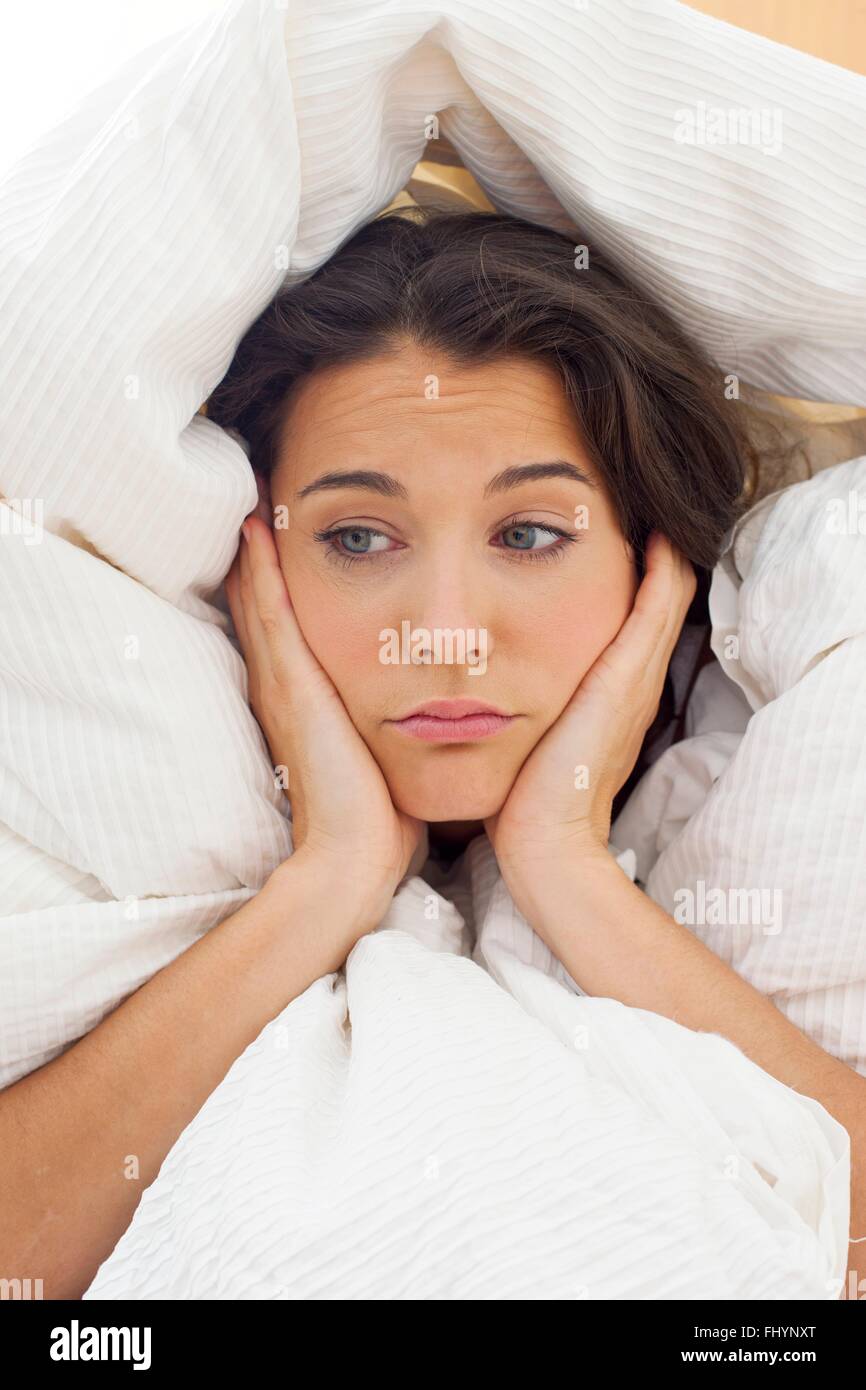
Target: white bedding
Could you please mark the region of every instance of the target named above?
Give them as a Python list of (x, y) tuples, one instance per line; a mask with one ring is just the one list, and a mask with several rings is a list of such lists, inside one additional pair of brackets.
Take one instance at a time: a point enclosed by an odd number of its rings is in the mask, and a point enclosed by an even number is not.
[(661, 755), (641, 781), (612, 828), (613, 840), (635, 850), (637, 875), (654, 899), (673, 915), (691, 910), (690, 928), (822, 1047), (866, 1076), (866, 534), (866, 456), (837, 465), (758, 504), (735, 527), (731, 545), (714, 572), (710, 596), (715, 662), (704, 673), (704, 697), (690, 707), (685, 739)]
[[(294, 5), (234, 0), (214, 19), (150, 49), (41, 141), (0, 185), (0, 438), (0, 522), (0, 695), (5, 736), (0, 764), (0, 1084), (9, 1084), (74, 1042), (138, 985), (252, 895), (291, 848), (290, 824), (246, 696), (244, 666), (227, 637), (217, 593), (256, 493), (243, 448), (196, 411), (223, 373), (242, 333), (291, 270), (304, 274), (401, 189), (423, 151), (425, 116), (431, 112), (499, 207), (560, 223), (550, 189), (584, 228), (619, 248), (710, 348), (757, 385), (826, 399), (863, 400), (866, 82), (668, 3), (590, 5), (496, 3)], [(123, 1239), (90, 1288), (90, 1297), (834, 1297), (846, 1262), (849, 1139), (820, 1106), (765, 1075), (727, 1041), (579, 992), (513, 908), (482, 837), (467, 856), (467, 881), (439, 892), (411, 873), (381, 928), (357, 944), (343, 973), (318, 980), (247, 1049), (173, 1148)], [(676, 145), (670, 134), (673, 111), (695, 101), (755, 100), (770, 89), (787, 114), (783, 151)], [(862, 672), (863, 630), (838, 625), (826, 661), (801, 608), (802, 649), (815, 670), (759, 669), (762, 610), (742, 606), (736, 620), (770, 712), (793, 690), (801, 730), (824, 666)], [(836, 974), (859, 988), (858, 865), (846, 856), (827, 882), (815, 933), (805, 917), (785, 969), (812, 968), (811, 950), (847, 912)], [(660, 898), (701, 866), (728, 871), (706, 821), (688, 862), (649, 846)], [(769, 773), (757, 749), (739, 762), (728, 828), (759, 801)], [(863, 608), (855, 545), (847, 545), (853, 622)], [(42, 502), (44, 531), (14, 524), (30, 498)], [(801, 795), (830, 797), (819, 762)], [(846, 789), (845, 829), (863, 778), (862, 760)], [(853, 710), (833, 711), (855, 738)], [(772, 871), (787, 872), (782, 841)]]
[[(547, 950), (516, 912), (501, 882), (486, 836), (473, 841), (459, 883), (434, 889), (417, 875), (403, 885), (381, 927), (355, 945), (344, 971), (323, 978), (290, 1005), (242, 1055), (173, 1148), (112, 1256), (103, 1264), (85, 1299), (634, 1299), (831, 1298), (844, 1263), (848, 1174), (847, 1138), (822, 1108), (767, 1076), (720, 1036), (693, 1033), (660, 1016), (568, 990)], [(474, 931), (450, 898), (461, 897)]]

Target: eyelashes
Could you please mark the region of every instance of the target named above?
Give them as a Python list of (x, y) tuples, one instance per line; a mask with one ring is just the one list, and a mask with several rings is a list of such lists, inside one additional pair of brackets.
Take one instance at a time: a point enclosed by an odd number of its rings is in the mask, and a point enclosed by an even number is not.
[[(498, 546), (508, 554), (509, 560), (544, 562), (562, 558), (568, 546), (580, 541), (580, 535), (546, 523), (540, 523), (522, 517), (512, 520), (498, 531), (499, 535), (515, 530), (545, 531), (557, 537), (557, 543), (537, 550), (524, 547)], [(329, 559), (348, 567), (357, 563), (371, 563), (376, 556), (392, 553), (384, 550), (353, 553), (342, 549), (337, 542), (343, 535), (366, 535), (390, 539), (375, 528), (366, 526), (342, 526), (313, 532), (314, 539), (324, 545)]]

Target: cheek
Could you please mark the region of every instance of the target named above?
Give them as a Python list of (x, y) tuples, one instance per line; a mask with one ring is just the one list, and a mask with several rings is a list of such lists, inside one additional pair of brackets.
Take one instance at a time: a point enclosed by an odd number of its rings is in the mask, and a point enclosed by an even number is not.
[(378, 635), (382, 625), (376, 614), (369, 611), (348, 586), (337, 586), (321, 578), (313, 569), (281, 558), (284, 574), (301, 631), (314, 656), (331, 679), (351, 715), (359, 714), (369, 699), (372, 684), (384, 668), (378, 660)]
[(365, 624), (359, 622), (350, 605), (336, 597), (330, 590), (321, 591), (316, 585), (309, 585), (299, 593), (294, 607), (303, 634), (312, 651), (332, 679), (344, 670), (362, 667), (369, 662), (371, 646)]
[(617, 570), (606, 569), (596, 577), (581, 578), (576, 584), (551, 587), (544, 602), (536, 607), (531, 615), (523, 614), (521, 621), (524, 645), (530, 632), (534, 665), (551, 685), (550, 704), (555, 702), (556, 693), (566, 690), (570, 694), (598, 657), (615, 637), (631, 609), (637, 585), (633, 570), (626, 565)]

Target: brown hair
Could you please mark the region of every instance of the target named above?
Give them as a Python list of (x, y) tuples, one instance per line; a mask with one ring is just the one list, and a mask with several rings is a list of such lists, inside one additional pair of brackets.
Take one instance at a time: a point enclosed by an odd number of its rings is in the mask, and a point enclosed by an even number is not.
[[(293, 386), (315, 369), (372, 358), (392, 350), (401, 339), (443, 352), (458, 364), (488, 361), (507, 354), (545, 360), (557, 370), (575, 413), (590, 459), (610, 491), (624, 536), (633, 545), (640, 574), (648, 533), (658, 528), (688, 557), (697, 571), (698, 589), (686, 622), (706, 622), (709, 578), (726, 535), (753, 493), (758, 464), (735, 403), (725, 397), (723, 372), (655, 299), (639, 288), (605, 251), (590, 243), (583, 267), (571, 238), (525, 220), (494, 212), (447, 212), (413, 208), (379, 216), (359, 229), (313, 274), (282, 289), (244, 334), (227, 372), (207, 402), (207, 417), (245, 439), (254, 470), (270, 474)], [(643, 742), (645, 751), (674, 716), (672, 683), (668, 676), (656, 719)], [(643, 770), (643, 755), (614, 803), (614, 816)]]

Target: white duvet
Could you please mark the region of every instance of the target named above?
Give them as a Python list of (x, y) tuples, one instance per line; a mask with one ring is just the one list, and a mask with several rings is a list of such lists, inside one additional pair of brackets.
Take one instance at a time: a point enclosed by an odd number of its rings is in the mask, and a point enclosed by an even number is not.
[[(169, 960), (249, 898), (291, 849), (290, 823), (247, 699), (244, 666), (228, 638), (218, 590), (256, 492), (243, 448), (196, 411), (226, 369), (238, 338), (290, 271), (304, 274), (401, 189), (423, 151), (425, 118), (431, 111), (498, 206), (557, 222), (567, 213), (621, 249), (710, 347), (760, 387), (863, 401), (866, 83), (668, 3), (589, 5), (496, 3), (289, 5), (233, 0), (215, 18), (149, 50), (43, 139), (0, 184), (0, 492), (0, 694), (4, 735), (0, 771), (0, 1084), (8, 1084), (57, 1055)], [(453, 880), (428, 883), (415, 863), (380, 928), (355, 946), (344, 971), (319, 979), (248, 1047), (177, 1142), (87, 1298), (834, 1298), (847, 1258), (849, 1138), (819, 1105), (766, 1075), (727, 1041), (580, 991), (514, 909), (482, 836)], [(622, 817), (642, 799), (643, 815), (613, 827), (621, 861), (665, 904), (698, 881), (784, 886), (786, 926), (776, 935), (695, 928), (832, 1050), (863, 1070), (863, 830), (864, 536), (829, 533), (819, 508), (866, 492), (866, 461), (858, 458), (781, 495), (747, 557), (737, 541), (714, 581), (715, 644), (729, 676), (725, 695), (702, 684), (704, 722), (654, 766)], [(755, 99), (770, 89), (789, 117), (783, 153), (678, 145), (669, 138), (671, 113), (693, 100)], [(749, 707), (741, 725), (713, 729), (725, 698), (742, 688)], [(735, 662), (722, 647), (732, 628), (740, 641)]]

